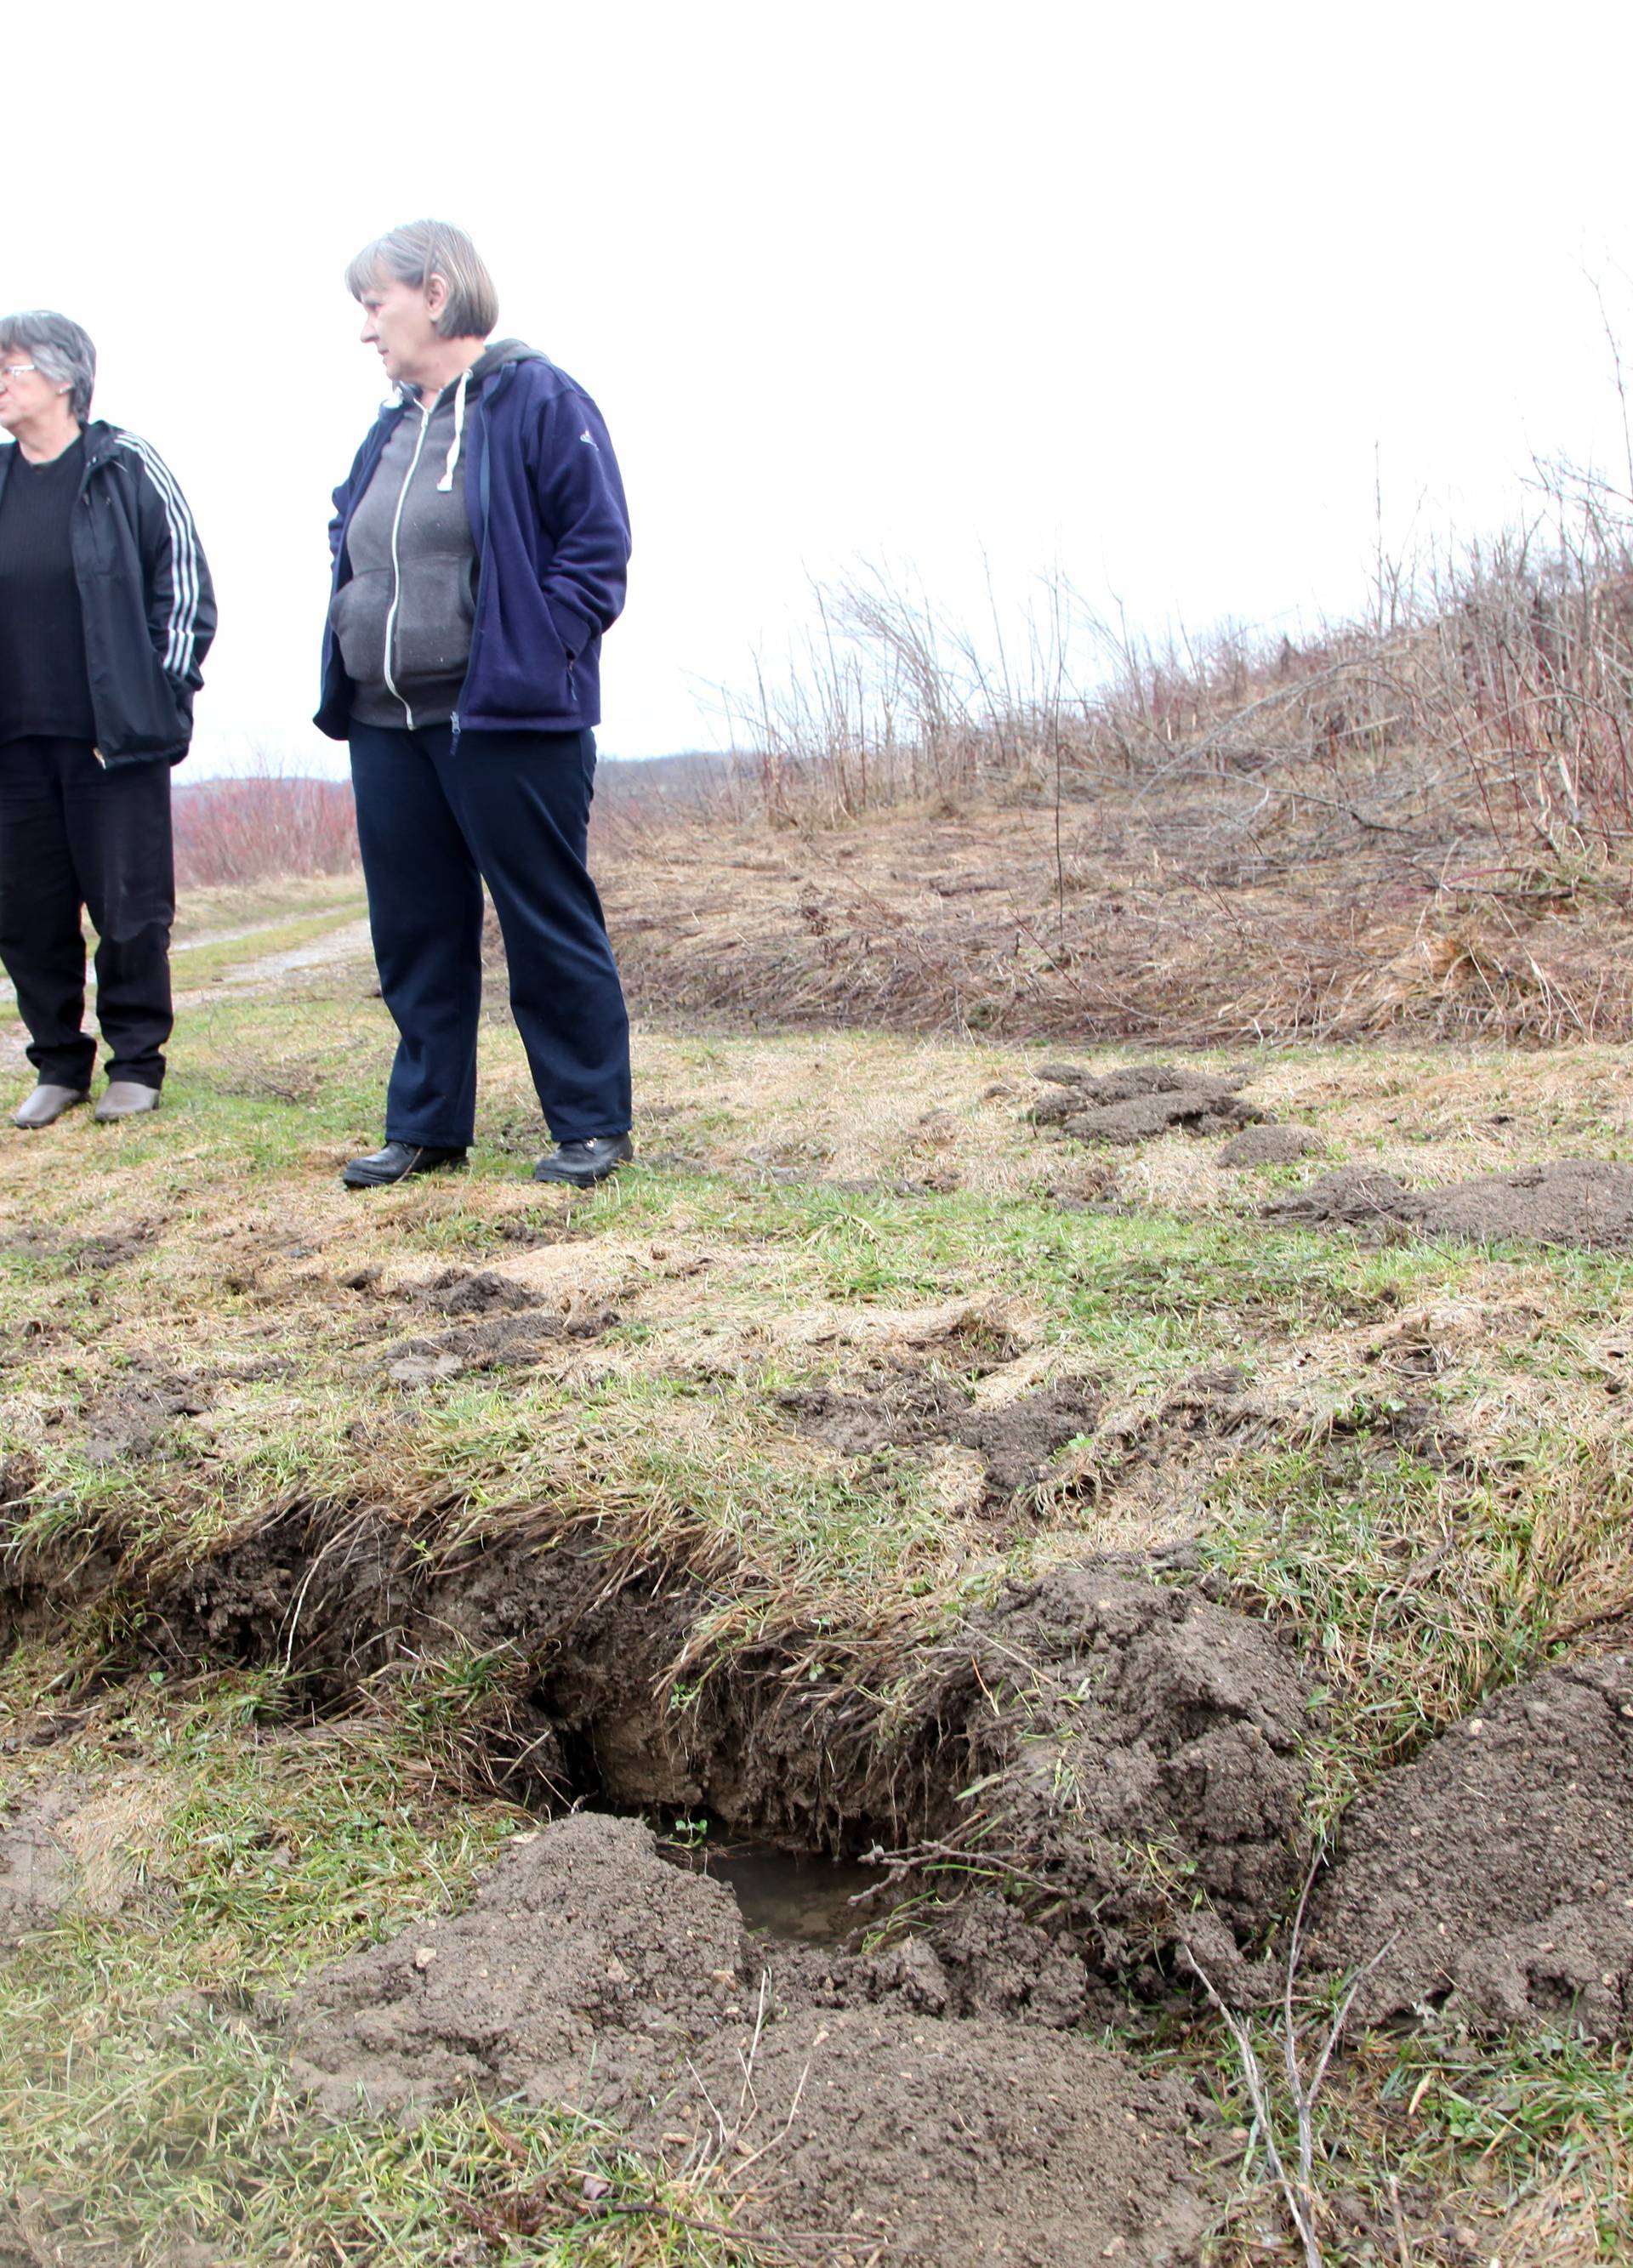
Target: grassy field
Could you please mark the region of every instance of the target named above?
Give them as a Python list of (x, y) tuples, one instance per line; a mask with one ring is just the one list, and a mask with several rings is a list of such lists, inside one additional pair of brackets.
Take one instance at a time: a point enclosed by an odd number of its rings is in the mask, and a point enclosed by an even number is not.
[[(70, 1886), (0, 1970), (0, 2126), (8, 2135), (0, 2260), (61, 2263), (719, 2263), (780, 2257), (730, 2233), (730, 2200), (705, 2180), (666, 2176), (582, 2118), (467, 2102), (412, 2124), (316, 2121), (283, 2070), (276, 2002), (313, 1967), (459, 1902), (538, 1799), (517, 1716), (536, 1672), (521, 1642), (393, 1647), (389, 1632), (344, 1631), (371, 1595), (307, 1572), (253, 1609), (213, 1609), (192, 1577), (304, 1521), (332, 1540), (386, 1523), (416, 1562), (443, 1572), (497, 1535), (683, 1576), (705, 1600), (663, 1669), (672, 1700), (772, 1655), (841, 1689), (892, 1677), (1007, 1582), (1092, 1553), (1172, 1554), (1233, 1604), (1284, 1626), (1319, 1682), (1307, 1828), (1327, 1835), (1356, 1793), (1492, 1690), (1569, 1653), (1624, 1645), (1633, 1604), (1627, 1255), (1352, 1238), (1267, 1226), (1259, 1207), (1335, 1162), (1374, 1164), (1425, 1185), (1559, 1156), (1633, 1160), (1633, 1070), (1615, 1050), (1290, 1049), (1229, 1057), (1257, 1105), (1310, 1129), (1322, 1148), (1298, 1164), (1236, 1174), (1183, 1132), (1113, 1152), (1063, 1141), (1030, 1122), (1037, 1050), (842, 1031), (765, 1037), (639, 1033), (638, 1165), (588, 1198), (529, 1181), (543, 1138), (514, 1035), (497, 1013), (485, 1032), (477, 1148), (469, 1174), (360, 1196), (340, 1189), (338, 1166), (376, 1141), (393, 1035), (357, 941), (357, 885), (344, 880), (191, 909), (176, 968), (189, 998), (155, 1119), (7, 1138), (0, 1203), (5, 1564), (16, 1639), (1, 1685), (0, 1795), (13, 1819), (55, 1819)], [(1633, 2257), (1633, 2095), (1624, 2049), (1552, 2038), (1474, 2043), (1430, 2026), (1357, 2037), (1319, 2108), (1326, 2259), (1574, 2263)], [(943, 1382), (978, 1413), (1003, 1411), (1065, 1379), (1091, 1381), (1096, 1410), (997, 1511), (979, 1455), (956, 1439), (904, 1438), (858, 1456), (797, 1421), (802, 1394), (858, 1395), (905, 1377)], [(1238, 2047), (1206, 2008), (1131, 2001), (1117, 2036), (1149, 2068), (1202, 2075), (1226, 2139), (1248, 2124)], [(1259, 2154), (1238, 2152), (1218, 2190), (1220, 2263), (1296, 2257)], [(531, 2231), (502, 2202), (540, 2183), (558, 2206)]]

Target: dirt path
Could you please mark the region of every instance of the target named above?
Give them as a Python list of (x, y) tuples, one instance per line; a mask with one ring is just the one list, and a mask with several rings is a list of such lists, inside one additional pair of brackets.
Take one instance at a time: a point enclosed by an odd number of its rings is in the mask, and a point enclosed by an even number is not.
[[(277, 990), (283, 979), (373, 954), (368, 919), (365, 917), (344, 922), (324, 936), (302, 946), (255, 957), (225, 971), (206, 988), (177, 993), (177, 1007), (189, 1005), (222, 994), (262, 993)], [(288, 927), (288, 923), (266, 924), (267, 928)], [(260, 932), (244, 932), (246, 939)]]

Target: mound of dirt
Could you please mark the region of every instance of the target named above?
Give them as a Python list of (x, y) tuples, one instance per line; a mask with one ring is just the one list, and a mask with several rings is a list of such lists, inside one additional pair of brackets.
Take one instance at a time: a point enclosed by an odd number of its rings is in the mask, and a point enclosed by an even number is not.
[(1132, 1145), (1178, 1127), (1200, 1136), (1260, 1121), (1265, 1114), (1239, 1099), (1237, 1082), (1171, 1064), (1131, 1066), (1098, 1076), (1084, 1066), (1057, 1063), (1041, 1065), (1036, 1076), (1061, 1091), (1040, 1101), (1031, 1112), (1035, 1123), (1060, 1125), (1065, 1134), (1080, 1140)]
[(468, 2089), (580, 2106), (616, 2120), (639, 2146), (719, 2169), (741, 2198), (740, 2223), (865, 2259), (884, 2246), (891, 2257), (936, 2268), (1112, 2258), (1165, 2268), (1196, 2260), (1207, 2216), (1186, 2164), (1186, 2116), (1177, 2093), (1144, 2080), (1127, 2058), (1050, 2030), (876, 2007), (817, 2010), (764, 1971), (729, 1896), (717, 1883), (664, 1864), (648, 1831), (632, 1822), (580, 1814), (510, 1846), (466, 1913), (415, 1925), (392, 1943), (358, 1953), (299, 1988), (287, 2011), (296, 2076), (332, 2115), (442, 2100)]
[(542, 1294), (492, 1270), (473, 1271), (450, 1266), (425, 1283), (414, 1285), (407, 1297), (450, 1316), (484, 1315), (519, 1312), (543, 1305)]
[(1374, 1228), (1392, 1224), (1410, 1224), (1419, 1218), (1417, 1199), (1393, 1176), (1378, 1168), (1346, 1167), (1317, 1177), (1304, 1189), (1271, 1200), (1261, 1209), (1260, 1218), (1278, 1226)]
[(1109, 1970), (1125, 1970), (1160, 1948), (1189, 1942), (1224, 1990), (1248, 1997), (1260, 1988), (1238, 1950), (1262, 1932), (1298, 1880), (1307, 1688), (1290, 1646), (1266, 1624), (1215, 1604), (1192, 1587), (1160, 1584), (1092, 1562), (1057, 1567), (966, 1623), (905, 1705), (959, 1744), (957, 1786), (966, 1789), (921, 1861), (967, 1864), (972, 1853), (999, 1854), (1017, 1879), (1057, 1902), (1087, 1955)]
[(844, 1456), (871, 1456), (890, 1447), (921, 1447), (938, 1442), (957, 1443), (976, 1452), (985, 1467), (984, 1510), (1000, 1512), (1043, 1477), (1051, 1461), (1075, 1437), (1094, 1427), (1104, 1397), (1087, 1380), (1067, 1377), (1006, 1405), (976, 1407), (954, 1382), (912, 1372), (883, 1379), (864, 1392), (848, 1393), (824, 1388), (787, 1389), (778, 1396), (780, 1405), (808, 1433)]
[[(962, 2022), (872, 2011), (791, 2014), (763, 2036), (752, 2065), (751, 2116), (740, 2138), (750, 2150), (766, 2149), (739, 2221), (744, 2228), (822, 2246), (822, 2257), (857, 2263), (884, 2257), (931, 2268), (1050, 2268), (1105, 2260), (1168, 2268), (1198, 2261), (1209, 2216), (1186, 2169), (1185, 2124), (1179, 2096), (1140, 2078), (1130, 2060), (1058, 2034), (984, 2021)], [(735, 2043), (700, 2060), (698, 2077), (717, 2101), (741, 2093), (743, 2067)], [(699, 2143), (709, 2130), (694, 2109)]]
[(757, 1987), (756, 1958), (728, 1889), (663, 1862), (649, 1833), (634, 1822), (581, 1813), (512, 1845), (465, 1913), (451, 1919), (432, 1917), (387, 1944), (352, 1955), (298, 1992), (289, 2019), (298, 2043), (297, 2072), (328, 2110), (341, 2116), (361, 2097), (374, 2110), (447, 2097), (470, 2085), (616, 2114), (637, 2108), (661, 2079), (671, 2079), (698, 2040), (750, 2011)]
[(1267, 1123), (1252, 1127), (1223, 1144), (1217, 1154), (1217, 1162), (1224, 1168), (1238, 1170), (1294, 1161), (1323, 1147), (1317, 1136), (1304, 1127), (1278, 1123)]
[(1633, 2029), (1633, 1657), (1622, 1655), (1547, 1672), (1506, 1692), (1385, 1778), (1359, 1802), (1345, 1824), (1340, 1857), (1318, 1892), (1311, 1943), (1318, 1964), (1336, 1972), (1382, 1956), (1362, 1986), (1356, 2007), (1365, 2021), (1444, 1999), (1453, 2016), (1482, 2029), (1529, 2022), (1575, 2026), (1593, 2037), (1627, 2037)]
[(1379, 1230), (1393, 1226), (1411, 1226), (1416, 1233), (1488, 1243), (1513, 1241), (1588, 1248), (1620, 1248), (1633, 1244), (1633, 1166), (1592, 1160), (1564, 1160), (1436, 1189), (1410, 1191), (1393, 1176), (1376, 1169), (1349, 1167), (1319, 1177), (1303, 1190), (1269, 1203), (1260, 1217), (1276, 1225)]

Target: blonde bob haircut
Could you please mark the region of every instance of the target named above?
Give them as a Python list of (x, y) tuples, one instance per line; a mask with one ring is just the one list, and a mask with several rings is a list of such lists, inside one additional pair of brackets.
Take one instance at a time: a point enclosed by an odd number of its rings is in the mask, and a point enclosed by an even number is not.
[(442, 277), (447, 288), (447, 299), (434, 325), (438, 334), (445, 337), (487, 337), (498, 324), (499, 305), (496, 286), (468, 234), (457, 226), (431, 219), (420, 219), (392, 229), (366, 246), (350, 262), (344, 274), (347, 289), (360, 301), (366, 291), (389, 277), (423, 290), (434, 274)]

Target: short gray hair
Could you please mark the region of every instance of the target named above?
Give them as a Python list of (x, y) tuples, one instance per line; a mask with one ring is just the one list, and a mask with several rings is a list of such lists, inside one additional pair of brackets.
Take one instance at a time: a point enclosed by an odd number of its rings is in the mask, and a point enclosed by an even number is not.
[(0, 354), (26, 351), (43, 375), (70, 388), (72, 413), (82, 422), (88, 418), (96, 376), (96, 352), (90, 336), (80, 326), (58, 313), (35, 309), (0, 318)]
[(489, 336), (498, 322), (499, 303), (494, 282), (467, 232), (452, 225), (423, 218), (390, 230), (365, 247), (347, 266), (346, 288), (358, 298), (386, 276), (424, 289), (433, 275), (441, 276), (447, 287), (447, 300), (434, 326), (442, 337)]

